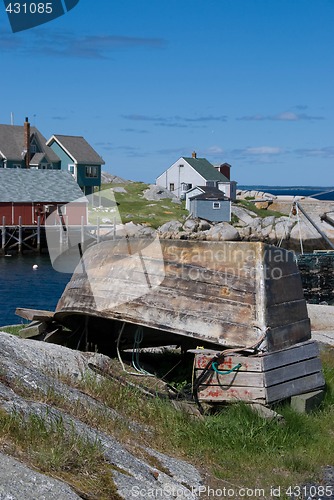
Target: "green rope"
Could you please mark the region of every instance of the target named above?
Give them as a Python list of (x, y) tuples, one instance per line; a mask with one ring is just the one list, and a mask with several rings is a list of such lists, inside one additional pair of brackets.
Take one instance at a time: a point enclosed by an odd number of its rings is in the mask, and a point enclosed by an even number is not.
[(239, 363), (235, 366), (229, 370), (225, 371), (222, 371), (218, 370), (218, 362), (213, 362), (212, 365), (211, 364), (213, 370), (218, 374), (222, 375), (226, 375), (238, 370), (242, 365)]

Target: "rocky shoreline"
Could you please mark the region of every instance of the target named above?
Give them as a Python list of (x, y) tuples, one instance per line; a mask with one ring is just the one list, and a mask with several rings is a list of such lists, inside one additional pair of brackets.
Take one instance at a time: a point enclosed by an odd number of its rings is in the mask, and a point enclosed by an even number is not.
[[(232, 203), (231, 211), (232, 217), (231, 223), (224, 222), (214, 223), (205, 220), (189, 217), (183, 222), (172, 220), (160, 226), (156, 231), (144, 224), (134, 224), (130, 222), (124, 225), (124, 232), (130, 236), (151, 237), (157, 234), (163, 239), (182, 239), (216, 241), (261, 241), (269, 244), (278, 245), (290, 250), (310, 252), (314, 250), (329, 248), (321, 236), (301, 212), (297, 215), (291, 212), (294, 200), (298, 202), (310, 216), (321, 230), (334, 244), (334, 227), (319, 218), (323, 213), (334, 212), (334, 202), (315, 200), (311, 198), (276, 196), (267, 193), (256, 191), (237, 191), (237, 203)], [(161, 199), (168, 195), (161, 189), (159, 194)], [(261, 209), (261, 216), (257, 215)], [(246, 207), (244, 201), (248, 202)]]

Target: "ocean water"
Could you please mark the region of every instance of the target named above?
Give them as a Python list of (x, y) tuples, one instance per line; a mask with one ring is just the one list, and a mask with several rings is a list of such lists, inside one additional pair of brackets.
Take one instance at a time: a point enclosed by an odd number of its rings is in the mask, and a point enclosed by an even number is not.
[[(70, 279), (72, 275), (57, 272), (53, 269), (48, 255), (31, 255), (25, 254), (21, 256), (15, 255), (10, 257), (0, 256), (0, 326), (24, 322), (19, 316), (15, 315), (15, 308), (19, 307), (35, 309), (54, 310), (59, 299), (66, 285)], [(32, 270), (35, 264), (39, 266), (37, 270)]]

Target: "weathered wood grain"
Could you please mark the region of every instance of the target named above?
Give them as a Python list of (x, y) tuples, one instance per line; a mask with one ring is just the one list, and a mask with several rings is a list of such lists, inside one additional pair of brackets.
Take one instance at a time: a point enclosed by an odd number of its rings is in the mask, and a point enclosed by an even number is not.
[(241, 387), (205, 386), (200, 386), (198, 393), (199, 400), (203, 402), (211, 402), (216, 403), (226, 401), (260, 402), (264, 404), (266, 403), (266, 388), (247, 387), (249, 386)]
[(298, 362), (298, 361), (313, 358), (319, 356), (319, 347), (316, 341), (309, 341), (302, 343), (293, 345), (292, 347), (286, 349), (271, 353), (267, 353), (259, 356), (262, 360), (263, 366), (263, 370), (266, 371), (272, 370), (283, 366)]
[[(307, 312), (304, 300), (300, 296), (297, 267), (290, 254), (286, 257), (286, 251), (255, 242), (220, 242), (169, 240), (162, 240), (159, 248), (143, 239), (128, 239), (100, 243), (84, 253), (84, 265), (79, 265), (57, 306), (56, 317), (64, 321), (66, 316), (81, 313), (141, 325), (148, 328), (169, 332), (228, 347), (247, 347), (255, 343), (268, 330), (268, 350), (277, 350), (289, 344), (289, 335), (298, 340), (307, 338), (303, 330), (306, 326)], [(267, 271), (278, 268), (283, 270), (280, 280), (266, 275)]]
[(312, 358), (305, 360), (301, 360), (298, 362), (268, 371), (264, 372), (265, 386), (268, 387), (283, 383), (303, 377), (314, 373), (321, 372), (321, 362), (319, 358)]
[(311, 337), (310, 320), (307, 318), (303, 319), (303, 320), (274, 328), (269, 329), (266, 336), (267, 344), (267, 350), (271, 352), (286, 348), (295, 344), (309, 340)]
[[(222, 371), (226, 371), (231, 369), (235, 366), (240, 363), (241, 365), (240, 372), (263, 372), (263, 358), (259, 356), (226, 355), (223, 360), (218, 363), (218, 369)], [(198, 349), (195, 358), (195, 368), (198, 370), (203, 370), (207, 365), (214, 355), (206, 354), (207, 353), (201, 354)]]
[[(241, 371), (241, 369), (231, 373), (222, 375), (215, 372), (211, 370), (208, 375), (205, 379), (205, 384), (210, 386), (235, 387), (256, 387), (260, 388), (265, 387), (265, 380), (262, 372)], [(202, 370), (196, 370), (195, 373), (196, 379), (204, 371)]]
[(22, 308), (16, 308), (15, 314), (27, 320), (31, 321), (35, 320), (37, 321), (41, 321), (49, 319), (52, 319), (54, 315), (54, 312), (50, 311), (32, 309)]
[[(237, 355), (228, 355), (223, 359), (219, 361), (218, 367), (219, 371), (227, 371), (240, 364), (238, 370), (224, 374), (217, 374), (210, 366), (209, 361), (217, 358), (218, 352), (194, 350), (195, 358), (195, 372), (196, 380), (205, 370), (206, 376), (202, 381), (199, 393), (200, 400), (207, 401), (227, 401), (237, 396), (245, 401), (256, 400), (259, 389), (266, 403), (277, 401), (304, 392), (309, 392), (323, 386), (324, 382), (319, 355), (319, 349), (317, 343), (313, 341), (309, 341), (278, 352), (268, 353), (263, 353), (253, 356)], [(245, 388), (249, 389), (249, 393), (245, 392)], [(232, 388), (235, 392), (229, 392)]]
[(323, 387), (325, 383), (324, 378), (322, 372), (319, 372), (299, 378), (290, 381), (266, 388), (267, 393), (266, 398), (268, 403), (270, 403), (284, 399), (296, 395), (308, 392), (311, 392), (315, 390)]

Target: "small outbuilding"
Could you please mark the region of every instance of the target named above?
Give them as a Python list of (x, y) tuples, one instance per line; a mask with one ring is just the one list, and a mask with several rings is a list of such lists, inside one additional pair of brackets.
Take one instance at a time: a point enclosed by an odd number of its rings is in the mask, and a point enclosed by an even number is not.
[(212, 222), (231, 222), (231, 200), (225, 196), (225, 195), (220, 189), (212, 187), (202, 186), (197, 186), (186, 192), (186, 206), (192, 216), (198, 218), (205, 219)]
[(26, 225), (31, 226), (39, 223), (44, 224), (47, 217), (55, 211), (62, 217), (66, 217), (66, 223), (73, 225), (81, 224), (82, 220), (87, 223), (88, 200), (84, 196), (76, 181), (69, 172), (58, 170), (10, 169), (0, 169), (0, 223), (7, 226)]

